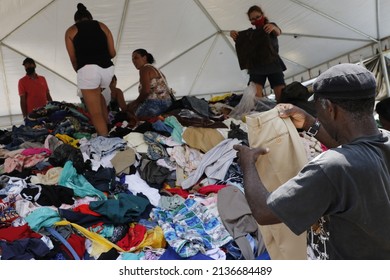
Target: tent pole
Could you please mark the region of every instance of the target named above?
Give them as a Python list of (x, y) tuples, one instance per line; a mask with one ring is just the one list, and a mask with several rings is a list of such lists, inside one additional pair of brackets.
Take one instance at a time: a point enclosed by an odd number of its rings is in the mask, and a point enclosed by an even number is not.
[(0, 61), (2, 62), (1, 65), (1, 71), (4, 73), (3, 78), (4, 79), (3, 81), (4, 91), (6, 99), (5, 101), (7, 105), (8, 111), (9, 121), (11, 124), (12, 126), (13, 122), (13, 121), (11, 113), (10, 97), (9, 95), (8, 84), (6, 81), (6, 72), (4, 71), (5, 67), (4, 65), (3, 52), (1, 47), (0, 52)]
[(196, 77), (193, 82), (189, 91), (188, 96), (190, 96), (192, 92), (194, 87), (198, 80), (212, 52), (215, 47), (218, 38), (218, 34), (217, 36), (216, 35), (211, 46), (209, 49), (207, 54), (203, 61), (201, 66), (198, 72)]
[(300, 6), (304, 7), (309, 10), (330, 20), (358, 34), (374, 42), (378, 42), (378, 40), (367, 34), (337, 19), (310, 6), (298, 0), (290, 0), (290, 1), (295, 3)]
[[(127, 17), (129, 2), (131, 0), (126, 0), (124, 3), (124, 5), (119, 29), (115, 44), (117, 50), (117, 54), (119, 52), (120, 40), (121, 42), (124, 27), (126, 18)], [(116, 61), (118, 56), (114, 56), (116, 57), (112, 60), (114, 60), (114, 64), (116, 64)]]
[[(384, 77), (386, 88), (386, 92), (387, 92), (386, 96), (389, 97), (390, 95), (389, 79), (386, 62), (384, 54), (382, 50), (382, 43), (379, 39), (378, 41), (378, 47), (380, 58), (382, 70), (382, 74)], [(380, 23), (379, 16), (380, 18), (379, 4), (380, 0), (376, 0), (376, 20), (377, 38), (380, 38), (380, 26), (379, 21)]]
[(377, 44), (379, 45), (378, 47), (380, 51), (379, 50), (381, 64), (382, 70), (382, 74), (385, 82), (386, 88), (386, 93), (387, 91), (386, 97), (390, 97), (390, 86), (388, 73), (386, 63), (385, 56), (381, 49), (382, 47), (380, 43)]
[(228, 44), (234, 53), (236, 52), (234, 47), (233, 46), (230, 42), (226, 35), (213, 18), (205, 8), (199, 0), (194, 0), (194, 1), (211, 23), (216, 29), (218, 33), (223, 35), (222, 37)]

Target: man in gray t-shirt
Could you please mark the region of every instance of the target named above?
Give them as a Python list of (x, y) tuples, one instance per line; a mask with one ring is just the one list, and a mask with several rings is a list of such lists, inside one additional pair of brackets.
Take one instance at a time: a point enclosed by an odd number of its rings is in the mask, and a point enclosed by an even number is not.
[(352, 64), (341, 64), (333, 67), (319, 76), (313, 85), (316, 108), (318, 119), (315, 119), (304, 111), (290, 104), (281, 104), (277, 105), (281, 117), (290, 117), (297, 128), (302, 128), (330, 149), (321, 154), (306, 165), (298, 174), (271, 193), (266, 190), (256, 170), (255, 163), (259, 156), (272, 151), (264, 147), (253, 149), (243, 146), (235, 146), (244, 177), (245, 194), (253, 214), (259, 224), (271, 224), (283, 222), (296, 234), (302, 234), (323, 217), (327, 220), (328, 239), (327, 250), (330, 259), (390, 259), (390, 205), (389, 201), (390, 193), (390, 134), (387, 130), (379, 131), (373, 115), (376, 83), (373, 74), (363, 67)]

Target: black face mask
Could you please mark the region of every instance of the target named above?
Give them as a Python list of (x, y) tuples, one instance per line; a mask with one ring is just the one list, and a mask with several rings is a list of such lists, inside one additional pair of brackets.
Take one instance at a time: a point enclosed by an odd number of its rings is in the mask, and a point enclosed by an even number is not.
[(34, 74), (35, 70), (35, 67), (29, 67), (25, 69), (28, 76), (29, 75)]

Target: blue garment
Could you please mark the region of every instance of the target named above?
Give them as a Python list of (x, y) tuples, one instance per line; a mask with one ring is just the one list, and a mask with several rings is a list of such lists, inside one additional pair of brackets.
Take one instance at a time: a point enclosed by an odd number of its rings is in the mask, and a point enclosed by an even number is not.
[(33, 231), (38, 232), (44, 227), (52, 227), (55, 223), (60, 221), (61, 219), (57, 211), (54, 210), (48, 207), (40, 207), (33, 211), (25, 217), (25, 219), (28, 224)]
[(90, 147), (90, 153), (92, 157), (96, 160), (98, 160), (105, 156), (109, 155), (114, 152), (118, 150), (124, 150), (127, 146), (127, 142), (121, 138), (117, 137), (109, 138), (101, 136), (99, 136), (94, 138), (89, 141)]
[(74, 190), (74, 194), (79, 197), (94, 196), (98, 196), (101, 200), (106, 200), (107, 198), (104, 193), (98, 190), (91, 185), (83, 175), (78, 174), (71, 161), (67, 161), (64, 166), (59, 179), (58, 185), (66, 186)]
[(138, 107), (135, 113), (137, 117), (153, 117), (158, 116), (165, 112), (170, 108), (172, 104), (172, 100), (170, 99), (148, 99), (138, 106)]
[(232, 236), (227, 231), (218, 218), (213, 215), (207, 208), (195, 200), (193, 199), (188, 199), (173, 211), (166, 210), (158, 207), (152, 209), (151, 218), (159, 223), (160, 226), (163, 230), (166, 241), (181, 257), (186, 258), (196, 255), (199, 252), (204, 252), (209, 249), (220, 247), (232, 240)]
[[(15, 240), (11, 242), (0, 241), (0, 248), (2, 252), (2, 260), (29, 260), (34, 259), (45, 256), (50, 253), (50, 249), (41, 239), (35, 238), (23, 238), (25, 239)], [(5, 269), (5, 267), (2, 268)]]
[(163, 121), (159, 120), (155, 122), (152, 125), (153, 128), (158, 132), (168, 132), (170, 135), (173, 131), (173, 128), (164, 123)]
[(183, 135), (183, 127), (180, 122), (179, 122), (175, 116), (170, 116), (166, 118), (165, 117), (164, 123), (169, 126), (173, 128), (173, 130), (171, 134), (172, 138), (177, 142), (181, 144), (183, 144), (182, 133)]
[(208, 256), (203, 254), (199, 252), (196, 254), (192, 256), (185, 258), (181, 257), (172, 247), (168, 245), (164, 253), (163, 253), (159, 259), (160, 260), (214, 260)]

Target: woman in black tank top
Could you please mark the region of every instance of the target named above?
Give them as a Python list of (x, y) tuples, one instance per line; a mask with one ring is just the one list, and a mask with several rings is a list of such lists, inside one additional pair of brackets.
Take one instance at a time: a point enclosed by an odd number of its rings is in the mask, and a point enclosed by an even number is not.
[(91, 121), (95, 128), (99, 136), (108, 136), (108, 114), (106, 101), (101, 93), (103, 89), (108, 87), (114, 74), (114, 66), (111, 60), (116, 54), (112, 33), (104, 23), (94, 20), (91, 14), (83, 4), (79, 3), (77, 6), (77, 11), (74, 16), (75, 23), (66, 30), (65, 37), (65, 44), (73, 67), (77, 74), (77, 84), (82, 93), (85, 104), (90, 115)]

